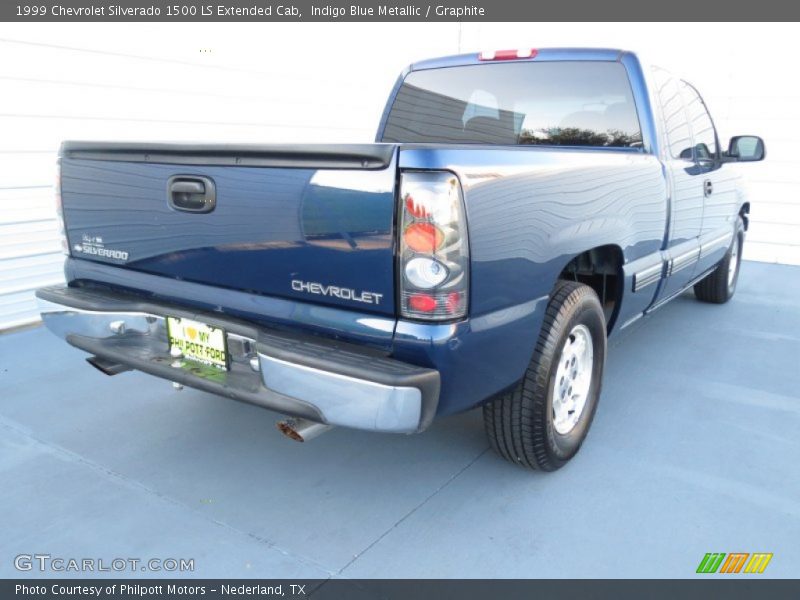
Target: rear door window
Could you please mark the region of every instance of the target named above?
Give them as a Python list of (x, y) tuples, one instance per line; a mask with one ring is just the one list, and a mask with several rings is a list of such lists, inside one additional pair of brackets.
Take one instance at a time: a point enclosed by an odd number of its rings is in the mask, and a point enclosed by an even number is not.
[(717, 145), (715, 128), (704, 102), (695, 88), (686, 82), (680, 81), (680, 87), (686, 108), (687, 117), (692, 132), (693, 144), (696, 159), (708, 159), (715, 158), (717, 154)]
[(678, 81), (663, 69), (654, 69), (654, 76), (657, 95), (661, 106), (666, 138), (668, 143), (669, 152), (672, 158), (688, 160), (692, 160), (692, 134)]

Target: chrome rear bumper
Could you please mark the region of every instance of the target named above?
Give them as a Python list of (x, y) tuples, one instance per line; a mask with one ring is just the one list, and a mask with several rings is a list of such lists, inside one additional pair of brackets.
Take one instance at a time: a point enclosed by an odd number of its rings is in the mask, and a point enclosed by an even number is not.
[[(48, 329), (74, 346), (100, 357), (188, 386), (322, 423), (375, 431), (409, 433), (424, 430), (434, 417), (439, 394), (439, 372), (418, 367), (376, 354), (360, 347), (304, 336), (286, 335), (214, 313), (199, 313), (185, 308), (143, 300), (136, 296), (114, 292), (57, 286), (36, 291), (42, 318)], [(226, 371), (192, 361), (173, 358), (170, 354), (165, 315), (191, 318), (226, 330), (230, 369)]]

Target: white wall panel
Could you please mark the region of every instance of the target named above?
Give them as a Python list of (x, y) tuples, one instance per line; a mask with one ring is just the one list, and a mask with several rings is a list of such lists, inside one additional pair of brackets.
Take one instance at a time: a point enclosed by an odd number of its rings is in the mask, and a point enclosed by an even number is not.
[(709, 105), (722, 137), (743, 133), (761, 134), (767, 142), (768, 160), (760, 165), (742, 165), (753, 197), (752, 226), (744, 257), (800, 265), (800, 165), (794, 149), (800, 136), (800, 79), (776, 76), (764, 56), (794, 56), (800, 48), (800, 41), (791, 24), (761, 24), (755, 32), (751, 24), (454, 24), (251, 23), (247, 24), (75, 24), (0, 24), (0, 329), (36, 320), (32, 289), (61, 280), (61, 258), (53, 211), (51, 187), (57, 148), (63, 139), (237, 142), (370, 142), (388, 92), (400, 70), (410, 62), (427, 57), (481, 49), (541, 46), (604, 46), (629, 48), (696, 83)]
[(57, 25), (0, 24), (0, 330), (37, 320), (33, 289), (62, 280), (62, 264), (51, 188), (58, 145), (65, 139), (270, 143), (275, 142), (371, 142), (386, 96), (399, 72), (408, 62), (432, 55), (456, 53), (459, 27), (454, 23), (414, 26), (424, 43), (410, 51), (402, 44), (386, 44), (400, 31), (394, 25), (238, 24), (232, 26), (179, 24), (83, 24)]

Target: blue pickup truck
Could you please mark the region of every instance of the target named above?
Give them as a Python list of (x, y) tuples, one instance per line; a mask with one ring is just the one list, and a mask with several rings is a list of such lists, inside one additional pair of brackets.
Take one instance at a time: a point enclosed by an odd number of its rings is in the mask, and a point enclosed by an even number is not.
[(527, 49), (445, 57), (413, 64), (402, 73), (390, 95), (374, 143), (361, 145), (203, 145), (65, 142), (60, 151), (59, 201), (67, 285), (37, 290), (44, 324), (67, 342), (91, 355), (87, 361), (109, 376), (134, 369), (174, 382), (287, 414), (277, 426), (288, 436), (303, 442), (336, 425), (380, 432), (412, 433), (424, 431), (436, 417), (482, 406), (489, 443), (506, 460), (530, 468), (557, 470), (576, 454), (590, 426), (600, 395), (608, 337), (693, 286), (698, 300), (723, 304), (734, 295), (750, 206), (732, 163), (763, 160), (765, 143), (756, 136), (737, 136), (723, 149), (701, 95), (692, 85), (641, 61), (631, 52), (606, 49)]

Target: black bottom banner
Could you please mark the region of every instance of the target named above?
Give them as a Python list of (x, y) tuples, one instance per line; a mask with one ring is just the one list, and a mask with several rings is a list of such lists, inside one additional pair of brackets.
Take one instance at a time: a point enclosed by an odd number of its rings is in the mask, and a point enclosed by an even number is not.
[(45, 600), (85, 600), (91, 598), (103, 600), (208, 599), (234, 598), (238, 599), (267, 598), (373, 600), (522, 600), (559, 598), (602, 599), (710, 599), (767, 598), (771, 600), (794, 599), (800, 597), (800, 580), (782, 580), (710, 579), (690, 580), (516, 580), (351, 580), (347, 579), (305, 580), (74, 580), (0, 580), (0, 596), (3, 600), (30, 598)]

